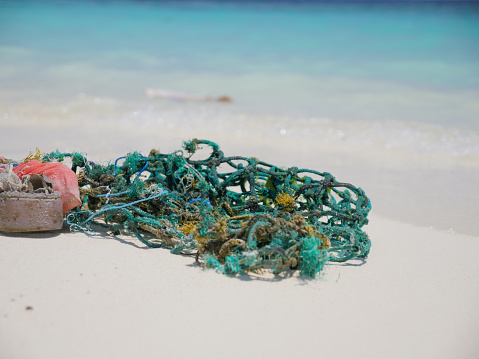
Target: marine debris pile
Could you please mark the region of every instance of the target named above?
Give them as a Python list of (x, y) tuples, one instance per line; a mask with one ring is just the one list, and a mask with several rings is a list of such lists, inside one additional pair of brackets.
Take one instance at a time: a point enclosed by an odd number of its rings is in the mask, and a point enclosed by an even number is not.
[[(67, 156), (71, 158), (73, 171), (77, 174), (82, 204), (68, 213), (66, 219), (72, 230), (93, 233), (93, 224), (105, 226), (114, 234), (132, 234), (149, 247), (170, 249), (173, 254), (193, 255), (202, 266), (227, 274), (237, 274), (270, 270), (275, 274), (298, 269), (302, 275), (316, 277), (327, 262), (341, 262), (368, 256), (371, 244), (369, 238), (362, 228), (368, 221), (367, 216), (371, 208), (370, 201), (362, 189), (347, 183), (339, 182), (329, 173), (295, 167), (283, 168), (262, 161), (254, 157), (226, 156), (216, 143), (206, 140), (194, 139), (183, 143), (183, 150), (167, 153), (152, 150), (147, 157), (136, 151), (107, 164), (90, 162), (84, 154), (52, 152), (43, 156), (42, 161), (63, 161)], [(208, 146), (212, 151), (206, 159), (194, 160), (193, 156), (201, 146)]]

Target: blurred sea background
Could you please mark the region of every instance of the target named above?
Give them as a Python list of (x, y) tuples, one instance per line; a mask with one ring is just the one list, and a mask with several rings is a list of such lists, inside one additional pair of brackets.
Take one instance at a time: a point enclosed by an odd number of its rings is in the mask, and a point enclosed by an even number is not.
[[(43, 152), (56, 150), (86, 152), (91, 160), (113, 160), (129, 151), (148, 152), (152, 147), (167, 152), (179, 149), (183, 140), (198, 137), (216, 141), (227, 154), (255, 156), (267, 162), (286, 167), (294, 166), (331, 172), (339, 180), (362, 187), (371, 198), (374, 214), (408, 223), (479, 236), (478, 206), (479, 160), (479, 6), (477, 2), (389, 1), (364, 2), (272, 1), (133, 1), (66, 1), (44, 0), (0, 1), (0, 155), (20, 160), (37, 147)], [(194, 94), (232, 97), (233, 103), (185, 102), (146, 98), (145, 88), (159, 88)]]

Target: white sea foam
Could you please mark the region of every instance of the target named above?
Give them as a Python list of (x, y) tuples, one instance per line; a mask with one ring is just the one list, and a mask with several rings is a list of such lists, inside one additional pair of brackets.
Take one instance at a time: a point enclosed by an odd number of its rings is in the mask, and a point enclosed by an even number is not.
[(333, 153), (349, 153), (358, 156), (362, 151), (366, 157), (370, 152), (381, 153), (393, 153), (397, 156), (426, 158), (432, 163), (437, 158), (437, 166), (446, 165), (451, 161), (457, 161), (474, 166), (479, 164), (479, 133), (437, 125), (405, 121), (372, 121), (342, 120), (320, 117), (298, 117), (275, 114), (249, 113), (241, 110), (240, 106), (212, 103), (181, 103), (169, 101), (152, 101), (144, 99), (127, 103), (111, 98), (89, 96), (81, 94), (74, 99), (66, 102), (40, 103), (3, 104), (2, 122), (14, 122), (28, 126), (29, 123), (44, 124), (50, 123), (59, 126), (115, 127), (119, 125), (131, 128), (155, 132), (176, 127), (177, 134), (183, 137), (196, 136), (200, 133), (222, 134), (227, 137), (239, 137), (246, 136), (249, 141), (265, 139), (272, 141), (282, 139), (296, 140), (300, 145), (310, 141), (314, 142), (314, 147)]

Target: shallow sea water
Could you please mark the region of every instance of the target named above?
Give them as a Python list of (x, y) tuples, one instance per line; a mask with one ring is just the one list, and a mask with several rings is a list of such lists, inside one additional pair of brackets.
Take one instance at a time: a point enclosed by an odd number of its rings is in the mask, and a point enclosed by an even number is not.
[[(345, 3), (232, 2), (84, 1), (45, 1), (30, 2), (0, 1), (0, 91), (1, 155), (19, 159), (38, 146), (43, 152), (55, 150), (87, 152), (91, 160), (112, 160), (131, 150), (148, 151), (153, 148), (169, 151), (178, 149), (184, 139), (199, 137), (214, 140), (228, 153), (259, 157), (270, 163), (329, 171), (339, 179), (362, 187), (370, 197), (376, 214), (406, 222), (479, 236), (479, 225), (475, 218), (479, 196), (475, 187), (479, 174), (479, 7), (472, 5), (435, 4)], [(145, 88), (160, 88), (210, 96), (230, 95), (234, 103), (194, 103), (145, 98)]]

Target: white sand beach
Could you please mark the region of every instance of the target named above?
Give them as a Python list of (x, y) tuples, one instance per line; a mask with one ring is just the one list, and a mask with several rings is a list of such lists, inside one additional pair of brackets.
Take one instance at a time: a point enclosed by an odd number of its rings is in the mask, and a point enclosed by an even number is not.
[(137, 240), (130, 238), (117, 239), (106, 236), (91, 237), (65, 229), (61, 232), (24, 235), (0, 235), (0, 345), (3, 358), (154, 358), (163, 357), (186, 358), (279, 358), (328, 356), (338, 358), (478, 358), (479, 313), (477, 306), (479, 297), (478, 264), (475, 255), (479, 249), (478, 238), (415, 227), (372, 216), (368, 230), (374, 245), (367, 260), (328, 266), (320, 279), (313, 280), (294, 276), (289, 278), (257, 275), (230, 277), (196, 267), (193, 258), (174, 255), (163, 249), (147, 249)]

